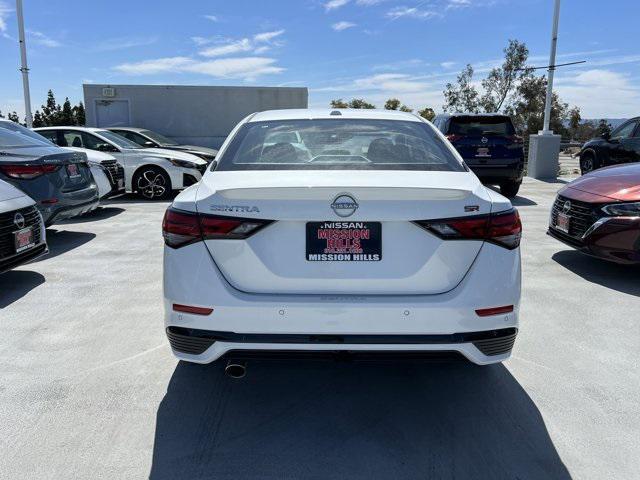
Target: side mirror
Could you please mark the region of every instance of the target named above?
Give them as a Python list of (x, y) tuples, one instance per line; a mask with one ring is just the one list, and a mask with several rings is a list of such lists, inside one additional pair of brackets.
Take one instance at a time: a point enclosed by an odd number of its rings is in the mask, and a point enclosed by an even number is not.
[(117, 149), (111, 145), (107, 143), (102, 143), (97, 145), (97, 150), (104, 152), (113, 152), (117, 151)]
[(602, 139), (609, 141), (611, 139), (611, 135), (610, 132), (604, 132), (601, 136)]
[(218, 162), (215, 160), (214, 160), (210, 163), (209, 168), (210, 171), (215, 171), (216, 167), (217, 169)]
[(144, 144), (145, 147), (155, 147), (155, 146), (154, 142), (150, 141), (145, 141)]

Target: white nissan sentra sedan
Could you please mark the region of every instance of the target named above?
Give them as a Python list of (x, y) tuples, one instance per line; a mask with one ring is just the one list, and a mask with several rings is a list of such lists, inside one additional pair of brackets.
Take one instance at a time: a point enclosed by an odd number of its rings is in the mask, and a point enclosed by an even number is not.
[(519, 215), (507, 199), (482, 185), (450, 144), (431, 124), (412, 114), (388, 111), (354, 110), (291, 110), (259, 112), (244, 119), (230, 134), (202, 181), (180, 193), (166, 212), (163, 223), (165, 328), (174, 353), (180, 359), (204, 364), (225, 357), (232, 360), (256, 354), (291, 353), (408, 354), (459, 353), (477, 365), (501, 362), (509, 357), (517, 332), (521, 282), (520, 250), (521, 225)]

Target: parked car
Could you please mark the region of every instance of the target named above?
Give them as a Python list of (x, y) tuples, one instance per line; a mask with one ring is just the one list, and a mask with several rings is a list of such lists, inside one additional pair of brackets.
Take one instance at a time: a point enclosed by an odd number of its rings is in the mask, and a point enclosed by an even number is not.
[(524, 174), (524, 156), (523, 139), (517, 135), (511, 119), (508, 115), (496, 114), (482, 114), (455, 113), (437, 115), (434, 119), (433, 123), (447, 138), (460, 154), (469, 167), (483, 183), (499, 185), (501, 193), (510, 198), (515, 197), (519, 190)]
[(160, 199), (167, 198), (173, 190), (179, 190), (196, 183), (200, 180), (207, 166), (206, 162), (198, 157), (183, 152), (152, 148), (146, 149), (123, 137), (108, 130), (95, 128), (81, 127), (42, 127), (33, 130), (37, 132), (62, 147), (74, 147), (105, 152), (115, 157), (124, 167), (125, 188), (127, 192), (136, 192), (148, 199)]
[(618, 263), (627, 264), (640, 264), (640, 163), (603, 168), (585, 175), (571, 182), (560, 190), (552, 207), (548, 234), (564, 243), (585, 253)]
[(218, 152), (218, 150), (206, 147), (191, 145), (182, 145), (156, 132), (146, 129), (130, 127), (109, 127), (107, 129), (124, 137), (145, 148), (161, 148), (171, 150), (176, 150), (181, 151), (195, 155), (201, 158), (209, 163), (215, 159)]
[(611, 132), (611, 134), (590, 140), (583, 145), (579, 154), (581, 171), (583, 175), (593, 170), (607, 166), (635, 162), (640, 162), (640, 116), (627, 121)]
[(61, 149), (42, 139), (38, 139), (27, 130), (31, 135), (26, 134), (24, 128), (12, 122), (3, 122), (0, 126), (0, 179), (5, 181), (19, 188), (36, 201), (47, 227), (58, 221), (86, 213), (95, 209), (99, 203), (98, 189), (92, 176), (85, 154)]
[[(197, 189), (189, 189), (177, 196), (163, 220), (165, 330), (177, 358), (205, 364), (225, 356), (235, 361), (246, 352), (327, 351), (389, 353), (457, 352), (479, 365), (500, 362), (509, 357), (517, 333), (520, 292), (520, 218), (508, 199), (483, 186), (431, 124), (412, 114), (387, 111), (349, 110), (289, 110), (260, 112), (242, 121), (221, 147), (215, 170), (209, 169)], [(269, 143), (274, 132), (297, 132), (307, 150), (303, 156), (289, 142)]]
[(34, 200), (12, 185), (0, 180), (0, 273), (2, 273), (29, 262), (47, 253), (46, 233), (43, 219), (37, 208)]
[[(86, 154), (91, 173), (98, 188), (100, 199), (116, 195), (120, 193), (124, 193), (124, 171), (113, 156), (101, 152), (85, 149), (71, 147), (68, 149), (82, 152)], [(23, 126), (7, 120), (0, 119), (0, 128), (4, 127), (19, 132), (36, 140), (50, 144), (51, 140)]]

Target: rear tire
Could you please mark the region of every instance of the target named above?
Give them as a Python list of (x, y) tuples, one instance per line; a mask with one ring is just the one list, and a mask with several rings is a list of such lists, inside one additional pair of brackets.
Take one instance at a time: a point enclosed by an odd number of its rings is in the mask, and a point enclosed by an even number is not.
[(516, 197), (522, 183), (522, 181), (508, 181), (500, 184), (500, 188), (501, 194), (508, 198), (512, 198)]
[(142, 197), (148, 200), (162, 200), (167, 199), (170, 195), (172, 190), (170, 177), (164, 169), (154, 166), (146, 166), (139, 169), (134, 176), (133, 181), (133, 189)]
[(589, 151), (584, 153), (580, 157), (580, 164), (581, 174), (584, 175), (596, 169), (600, 166), (595, 154)]

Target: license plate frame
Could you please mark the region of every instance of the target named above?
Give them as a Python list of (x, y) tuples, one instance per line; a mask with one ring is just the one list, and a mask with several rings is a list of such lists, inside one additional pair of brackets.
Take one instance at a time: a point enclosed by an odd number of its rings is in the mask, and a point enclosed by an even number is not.
[(571, 216), (558, 212), (555, 223), (555, 228), (569, 235), (570, 223), (571, 225)]
[(18, 254), (30, 249), (35, 246), (33, 227), (27, 227), (14, 232), (14, 243), (15, 253)]
[(476, 157), (481, 158), (491, 158), (490, 148), (488, 147), (477, 147)]
[(322, 222), (307, 222), (305, 226), (306, 233), (305, 248), (305, 260), (311, 262), (377, 262), (382, 260), (382, 222), (356, 221), (351, 222), (345, 221), (324, 221)]

